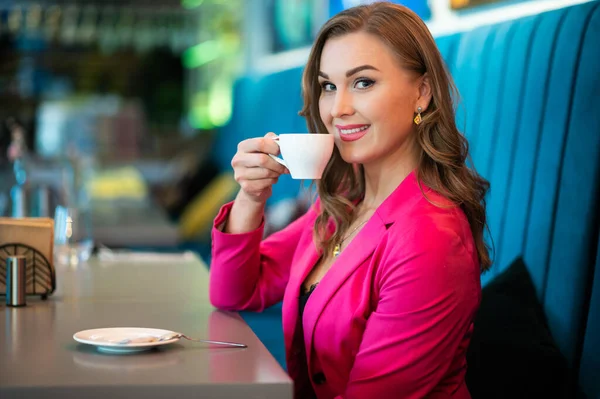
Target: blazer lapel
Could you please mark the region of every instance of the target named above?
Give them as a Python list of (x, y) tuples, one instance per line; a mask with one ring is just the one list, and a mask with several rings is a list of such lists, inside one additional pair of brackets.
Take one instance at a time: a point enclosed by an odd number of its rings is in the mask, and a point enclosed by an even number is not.
[(375, 213), (372, 218), (354, 238), (352, 244), (347, 247), (338, 257), (320, 282), (318, 288), (311, 294), (310, 301), (310, 306), (306, 307), (304, 315), (304, 339), (307, 344), (307, 350), (309, 365), (311, 360), (311, 351), (313, 344), (314, 332), (316, 324), (321, 314), (327, 303), (340, 287), (367, 258), (371, 256), (387, 230), (386, 224)]
[[(310, 306), (306, 307), (304, 315), (304, 339), (307, 344), (307, 352), (309, 365), (311, 361), (315, 327), (326, 305), (339, 288), (367, 258), (371, 256), (380, 242), (389, 227), (410, 210), (422, 197), (421, 189), (418, 184), (415, 171), (409, 174), (380, 206), (374, 214), (371, 219), (355, 237), (345, 250), (340, 254), (331, 268), (323, 278), (309, 300)], [(303, 274), (299, 284), (303, 281), (316, 261), (316, 255)], [(295, 317), (297, 318), (298, 298), (298, 287), (296, 287), (294, 306), (296, 307)]]

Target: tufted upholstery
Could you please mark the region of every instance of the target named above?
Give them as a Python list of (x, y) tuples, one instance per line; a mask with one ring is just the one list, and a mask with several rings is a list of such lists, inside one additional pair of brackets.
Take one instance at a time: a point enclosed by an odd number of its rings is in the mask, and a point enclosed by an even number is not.
[(596, 399), (600, 398), (600, 309), (600, 239), (598, 245), (598, 252), (596, 256), (595, 271), (594, 278), (590, 280), (591, 284), (588, 288), (587, 293), (591, 292), (588, 318), (585, 330), (585, 336), (580, 367), (580, 384), (583, 388), (586, 394), (588, 399)]
[[(470, 142), (473, 162), (478, 171), (492, 183), (488, 202), (488, 215), (491, 234), (496, 251), (494, 269), (482, 278), (485, 284), (501, 271), (519, 254), (523, 254), (544, 307), (553, 336), (572, 367), (577, 368), (583, 346), (597, 355), (587, 354), (581, 370), (582, 385), (594, 384), (590, 374), (597, 371), (599, 334), (591, 335), (593, 327), (598, 331), (598, 317), (588, 313), (590, 279), (593, 275), (599, 225), (600, 163), (600, 3), (593, 2), (496, 25), (479, 28), (470, 32), (438, 39), (440, 49), (455, 79), (464, 101), (457, 114), (458, 123)], [(585, 334), (583, 326), (587, 323), (589, 332)]]

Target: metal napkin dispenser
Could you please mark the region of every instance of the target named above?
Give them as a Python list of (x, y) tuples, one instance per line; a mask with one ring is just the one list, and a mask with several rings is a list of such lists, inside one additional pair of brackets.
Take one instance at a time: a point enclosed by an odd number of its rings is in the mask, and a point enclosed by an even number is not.
[(26, 266), (25, 273), (25, 295), (38, 295), (45, 299), (55, 291), (56, 285), (56, 279), (53, 261), (54, 233), (54, 221), (49, 218), (0, 218), (0, 297), (11, 293), (8, 284), (8, 266), (13, 261), (8, 259), (15, 257), (22, 259)]

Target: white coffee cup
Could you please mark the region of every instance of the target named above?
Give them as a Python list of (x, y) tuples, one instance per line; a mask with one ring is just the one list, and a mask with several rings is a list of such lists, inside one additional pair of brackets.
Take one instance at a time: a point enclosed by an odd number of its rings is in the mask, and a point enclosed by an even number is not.
[(277, 162), (287, 167), (293, 179), (321, 179), (324, 170), (332, 154), (334, 146), (334, 136), (330, 134), (308, 133), (284, 133), (273, 139), (279, 146), (283, 159), (270, 155)]

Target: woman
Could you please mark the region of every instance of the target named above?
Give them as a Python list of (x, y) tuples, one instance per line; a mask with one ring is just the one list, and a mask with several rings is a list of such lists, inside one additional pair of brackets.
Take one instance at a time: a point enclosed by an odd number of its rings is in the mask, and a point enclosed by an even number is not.
[(486, 181), (466, 166), (467, 144), (455, 126), (451, 81), (433, 39), (422, 21), (410, 9), (387, 3), (376, 3), (343, 11), (325, 24), (315, 42), (303, 76), (304, 113), (310, 132), (327, 132), (335, 136), (336, 149), (318, 185), (318, 200), (307, 213), (281, 231), (262, 241), (264, 205), (278, 176), (288, 171), (266, 155), (279, 153), (271, 135), (241, 142), (232, 164), (241, 189), (234, 202), (224, 206), (214, 222), (210, 298), (215, 307), (230, 310), (261, 310), (283, 300), (283, 324), (288, 370), (294, 381), (296, 398), (471, 398), (465, 383), (465, 356), (481, 294), (479, 274), (490, 266), (488, 250), (484, 242)]

